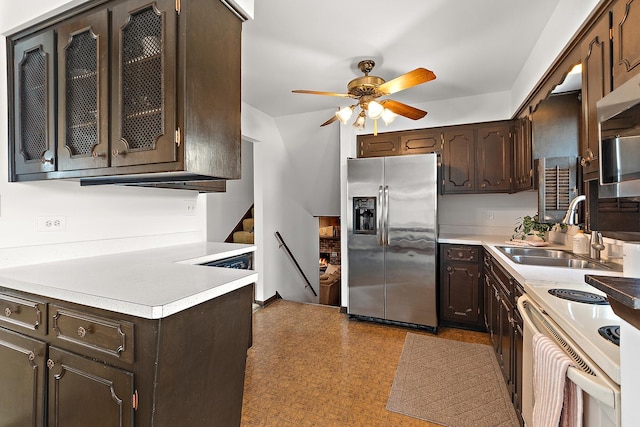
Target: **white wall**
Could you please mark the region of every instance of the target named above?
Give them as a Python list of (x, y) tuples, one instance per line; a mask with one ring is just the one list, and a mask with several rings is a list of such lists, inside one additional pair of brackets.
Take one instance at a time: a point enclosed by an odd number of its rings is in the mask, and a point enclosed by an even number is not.
[[(261, 273), (256, 290), (256, 299), (262, 301), (271, 297), (277, 292), (285, 298), (301, 301), (317, 302), (317, 298), (305, 286), (305, 282), (274, 237), (277, 230), (281, 234), (314, 288), (318, 291), (318, 267), (319, 245), (317, 215), (336, 215), (339, 211), (340, 202), (338, 188), (338, 127), (318, 129), (319, 124), (326, 120), (326, 113), (314, 113), (292, 116), (275, 120), (247, 104), (242, 105), (242, 121), (243, 137), (254, 142), (254, 169), (255, 237), (258, 250), (256, 257), (256, 269)], [(318, 128), (314, 133), (309, 130)]]
[[(8, 183), (7, 76), (4, 71), (0, 75), (0, 184), (0, 267), (10, 266), (121, 251), (125, 248), (131, 250), (203, 240), (205, 236), (206, 206), (196, 192), (188, 191), (136, 188), (130, 187), (80, 187), (76, 181), (42, 181), (27, 183)], [(0, 2), (0, 31), (4, 32), (55, 8), (78, 4), (82, 1), (25, 0), (18, 2)], [(63, 216), (66, 222), (66, 230), (57, 232), (38, 232), (38, 217)], [(0, 41), (0, 69), (6, 70), (6, 44), (3, 36)], [(195, 216), (186, 215), (186, 202), (199, 204)]]
[(603, 0), (560, 0), (558, 4), (523, 67), (512, 87), (511, 104), (510, 111), (515, 112), (563, 49), (593, 11)]
[(253, 143), (243, 139), (242, 143), (241, 160), (241, 179), (237, 180), (227, 181), (226, 187), (227, 191), (223, 193), (212, 193), (204, 195), (207, 215), (206, 230), (207, 241), (218, 242), (224, 241), (250, 207), (254, 202), (254, 178)]

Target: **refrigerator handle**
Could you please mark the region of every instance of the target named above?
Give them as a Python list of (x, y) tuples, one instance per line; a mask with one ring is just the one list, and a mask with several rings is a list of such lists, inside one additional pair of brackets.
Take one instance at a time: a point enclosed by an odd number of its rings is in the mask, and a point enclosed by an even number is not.
[(378, 227), (379, 242), (379, 246), (383, 246), (383, 237), (384, 227), (382, 223), (383, 219), (382, 218), (383, 203), (382, 205), (383, 199), (383, 186), (379, 186), (378, 201), (377, 217)]
[(389, 187), (385, 185), (384, 192), (384, 218), (385, 238), (385, 246), (389, 246)]

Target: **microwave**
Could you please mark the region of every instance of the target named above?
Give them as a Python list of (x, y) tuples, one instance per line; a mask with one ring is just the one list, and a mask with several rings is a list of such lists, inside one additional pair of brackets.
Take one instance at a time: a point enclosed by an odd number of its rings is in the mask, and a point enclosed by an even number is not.
[(640, 73), (604, 97), (596, 103), (599, 131), (599, 198), (640, 197)]

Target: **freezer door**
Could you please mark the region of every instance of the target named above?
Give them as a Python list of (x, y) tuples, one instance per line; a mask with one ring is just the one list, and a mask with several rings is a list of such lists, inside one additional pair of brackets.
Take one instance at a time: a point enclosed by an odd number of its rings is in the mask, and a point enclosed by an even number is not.
[(348, 178), (347, 189), (348, 199), (347, 203), (348, 263), (348, 313), (368, 317), (384, 318), (384, 254), (382, 230), (381, 224), (384, 165), (384, 158), (372, 158), (368, 159), (348, 159)]
[(433, 154), (407, 156), (387, 157), (385, 165), (385, 198), (389, 200), (384, 213), (388, 236), (385, 240), (386, 294), (385, 319), (437, 327), (436, 298), (436, 278), (437, 182), (437, 156)]

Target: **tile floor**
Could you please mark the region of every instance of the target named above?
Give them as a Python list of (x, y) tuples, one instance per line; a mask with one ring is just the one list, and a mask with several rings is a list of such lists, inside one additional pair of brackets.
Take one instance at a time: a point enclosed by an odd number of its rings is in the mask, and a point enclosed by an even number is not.
[[(282, 300), (278, 300), (269, 306), (254, 313), (254, 326), (253, 345), (248, 354), (242, 420), (242, 427), (265, 426), (290, 427), (315, 426), (368, 426), (429, 426), (433, 424), (386, 410), (386, 404), (407, 332), (425, 333), (398, 327), (351, 320), (336, 307), (305, 304)], [(490, 344), (488, 334), (441, 327), (438, 331), (437, 337), (468, 342)]]

